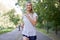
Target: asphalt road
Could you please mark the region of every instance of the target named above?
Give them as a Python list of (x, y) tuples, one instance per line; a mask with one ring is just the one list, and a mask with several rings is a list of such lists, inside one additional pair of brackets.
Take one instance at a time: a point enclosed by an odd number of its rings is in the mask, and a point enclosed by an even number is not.
[[(18, 29), (13, 30), (12, 32), (10, 32), (3, 34), (0, 35), (0, 40), (22, 40), (22, 36), (21, 31), (18, 31)], [(37, 31), (37, 40), (52, 40), (52, 39), (45, 35)]]

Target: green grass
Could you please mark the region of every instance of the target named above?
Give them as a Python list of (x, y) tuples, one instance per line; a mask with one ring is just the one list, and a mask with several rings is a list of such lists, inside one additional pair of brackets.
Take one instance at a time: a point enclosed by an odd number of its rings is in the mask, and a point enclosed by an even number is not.
[(59, 40), (60, 38), (58, 38), (55, 34), (51, 33), (46, 33), (48, 32), (44, 29), (38, 28), (36, 28), (38, 31), (49, 37), (54, 40)]
[(40, 28), (36, 28), (37, 30), (45, 35), (50, 37), (52, 35), (50, 33), (46, 33), (48, 32), (44, 29)]
[(47, 34), (46, 30), (45, 29), (37, 28), (36, 29), (40, 32), (41, 32), (45, 34)]
[(4, 30), (0, 30), (0, 34), (6, 33), (12, 31), (14, 29), (2, 29)]

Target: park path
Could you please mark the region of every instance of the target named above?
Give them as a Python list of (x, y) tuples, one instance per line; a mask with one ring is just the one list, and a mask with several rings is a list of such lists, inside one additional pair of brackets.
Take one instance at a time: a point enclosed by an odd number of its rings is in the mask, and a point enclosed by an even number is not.
[(20, 31), (17, 30), (19, 29), (15, 29), (11, 32), (10, 32), (0, 35), (0, 40), (17, 40), (18, 35), (20, 35)]
[[(11, 32), (10, 32), (0, 35), (0, 40), (22, 40), (22, 38), (21, 31), (18, 31), (18, 29), (15, 29)], [(51, 40), (49, 37), (37, 31), (37, 40)]]

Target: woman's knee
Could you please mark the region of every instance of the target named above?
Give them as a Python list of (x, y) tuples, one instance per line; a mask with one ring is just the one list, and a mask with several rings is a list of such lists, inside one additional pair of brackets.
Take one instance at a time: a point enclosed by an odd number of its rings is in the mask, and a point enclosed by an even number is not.
[(24, 40), (28, 40), (30, 39), (24, 36), (23, 39)]

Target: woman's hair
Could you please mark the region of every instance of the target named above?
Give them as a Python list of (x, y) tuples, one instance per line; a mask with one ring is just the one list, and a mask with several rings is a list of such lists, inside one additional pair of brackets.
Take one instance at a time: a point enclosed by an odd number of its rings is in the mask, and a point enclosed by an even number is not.
[[(32, 3), (31, 2), (27, 2), (26, 5), (26, 7), (28, 3), (30, 3), (32, 7)], [(31, 8), (31, 12), (33, 13), (33, 8)]]

